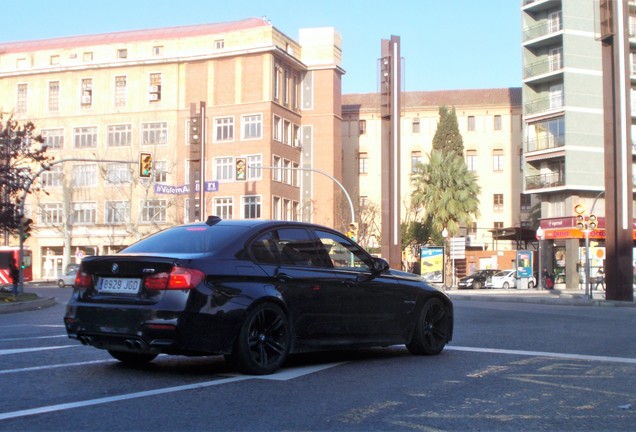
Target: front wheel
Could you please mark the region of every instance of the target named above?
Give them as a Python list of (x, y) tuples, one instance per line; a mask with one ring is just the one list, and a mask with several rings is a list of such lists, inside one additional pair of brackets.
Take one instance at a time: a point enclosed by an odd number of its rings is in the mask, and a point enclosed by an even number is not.
[(409, 351), (413, 354), (420, 355), (434, 355), (439, 354), (450, 340), (452, 329), (452, 316), (450, 311), (444, 303), (439, 298), (432, 298), (425, 303), (421, 310), (417, 320), (414, 333), (410, 342), (406, 346)]
[(507, 289), (506, 290), (510, 288), (510, 284), (508, 282), (504, 282), (503, 285), (503, 289)]
[(473, 282), (473, 289), (478, 290), (482, 288), (482, 283), (478, 281), (474, 281), (476, 282)]
[(291, 337), (291, 330), (287, 316), (280, 307), (272, 303), (264, 303), (257, 306), (249, 312), (241, 328), (232, 354), (225, 357), (236, 361), (240, 370), (246, 374), (259, 375), (271, 374), (280, 368), (286, 359), (290, 349)]
[(123, 351), (108, 350), (109, 354), (114, 358), (124, 363), (132, 365), (142, 365), (147, 363), (153, 360), (157, 357), (157, 354), (142, 353), (138, 353)]

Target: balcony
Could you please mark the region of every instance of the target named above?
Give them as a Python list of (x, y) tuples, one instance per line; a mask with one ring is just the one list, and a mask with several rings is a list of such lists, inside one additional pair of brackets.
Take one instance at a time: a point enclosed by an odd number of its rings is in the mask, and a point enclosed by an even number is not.
[(531, 152), (550, 149), (561, 147), (565, 146), (565, 135), (548, 135), (540, 137), (533, 139), (528, 139), (526, 142), (526, 152)]
[(527, 11), (538, 12), (546, 10), (553, 9), (561, 5), (561, 0), (523, 0), (522, 10)]
[(526, 177), (526, 191), (540, 189), (551, 188), (565, 185), (565, 174), (561, 171), (556, 172), (529, 176)]
[(546, 98), (537, 99), (529, 102), (525, 104), (525, 116), (550, 111), (557, 111), (563, 108), (564, 104), (563, 95), (561, 94), (556, 94)]
[(533, 41), (532, 46), (543, 46), (551, 44), (554, 44), (553, 38), (562, 36), (562, 24), (560, 20), (554, 20), (552, 21), (546, 21), (532, 27), (527, 28), (523, 33), (523, 41), (524, 45), (530, 41)]
[(561, 56), (557, 56), (544, 60), (525, 65), (523, 71), (523, 78), (526, 83), (531, 84), (541, 84), (552, 81), (558, 80), (562, 80), (563, 64)]

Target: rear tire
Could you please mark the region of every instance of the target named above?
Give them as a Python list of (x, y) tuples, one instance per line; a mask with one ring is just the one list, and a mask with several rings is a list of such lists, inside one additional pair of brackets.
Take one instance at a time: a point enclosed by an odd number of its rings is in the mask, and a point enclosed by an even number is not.
[(481, 282), (477, 281), (473, 282), (473, 289), (478, 290), (482, 288), (482, 286)]
[(507, 290), (508, 289), (510, 288), (510, 284), (508, 282), (504, 282), (502, 288)]
[(258, 305), (248, 313), (237, 338), (233, 353), (226, 356), (226, 360), (235, 361), (241, 372), (253, 375), (263, 375), (273, 373), (283, 365), (289, 353), (291, 341), (291, 330), (287, 316), (280, 307), (272, 303), (264, 303)]
[(411, 353), (417, 355), (435, 355), (439, 354), (450, 340), (452, 329), (452, 316), (446, 305), (439, 298), (431, 298), (423, 306), (418, 317), (413, 335), (411, 341), (406, 346)]
[(138, 353), (123, 351), (108, 350), (108, 353), (114, 358), (126, 364), (133, 365), (141, 365), (149, 363), (157, 357), (157, 354), (142, 353)]

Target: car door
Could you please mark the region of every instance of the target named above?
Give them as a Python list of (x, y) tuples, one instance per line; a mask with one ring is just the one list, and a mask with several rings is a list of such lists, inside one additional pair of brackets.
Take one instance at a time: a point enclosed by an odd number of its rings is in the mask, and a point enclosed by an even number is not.
[(321, 247), (305, 227), (288, 227), (271, 230), (261, 235), (252, 242), (250, 248), (252, 257), (268, 275), (273, 285), (285, 301), (298, 343), (314, 345), (337, 339), (341, 333), (341, 286), (338, 281), (334, 281), (333, 270), (329, 263), (321, 262), (316, 249)]
[(314, 228), (314, 232), (329, 251), (329, 254), (334, 265), (334, 278), (341, 281), (340, 286), (342, 302), (342, 325), (343, 337), (358, 341), (372, 341), (395, 340), (396, 336), (403, 333), (408, 314), (415, 305), (416, 298), (415, 293), (401, 285), (398, 278), (387, 274), (373, 274), (372, 269), (372, 257), (346, 237), (333, 232)]

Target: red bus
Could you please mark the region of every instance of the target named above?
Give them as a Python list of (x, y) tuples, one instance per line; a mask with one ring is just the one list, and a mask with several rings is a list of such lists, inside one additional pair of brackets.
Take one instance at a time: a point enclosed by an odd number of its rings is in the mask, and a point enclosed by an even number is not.
[[(20, 255), (19, 247), (14, 247), (0, 246), (0, 283), (5, 284), (12, 284), (13, 282), (10, 276), (10, 265), (13, 259), (17, 263), (19, 263), (19, 253)], [(32, 251), (28, 249), (23, 249), (23, 278), (24, 282), (33, 280), (32, 265)]]

